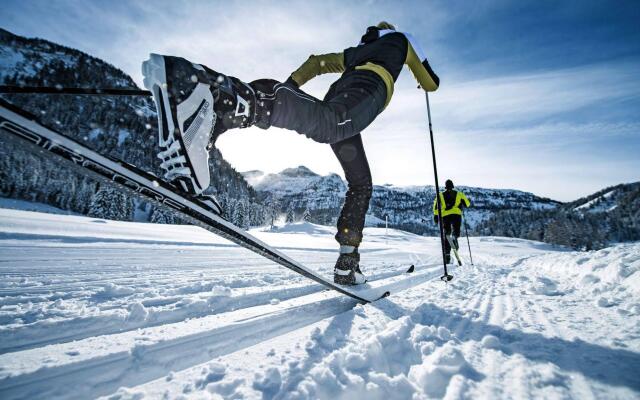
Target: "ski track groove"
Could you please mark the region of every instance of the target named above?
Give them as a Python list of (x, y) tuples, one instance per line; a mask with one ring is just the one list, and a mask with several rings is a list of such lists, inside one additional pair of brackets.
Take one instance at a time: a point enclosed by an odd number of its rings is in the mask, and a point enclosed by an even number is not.
[[(336, 293), (323, 291), (305, 296), (318, 297), (334, 296), (328, 299), (308, 301), (301, 305), (293, 305), (289, 307), (262, 305), (250, 307), (254, 309), (274, 307), (282, 309), (240, 318), (216, 328), (178, 338), (174, 340), (162, 340), (154, 344), (136, 346), (130, 351), (121, 351), (105, 356), (96, 356), (89, 359), (52, 368), (42, 368), (13, 377), (6, 377), (0, 381), (0, 391), (7, 398), (29, 397), (44, 398), (57, 395), (76, 382), (76, 391), (72, 397), (81, 398), (87, 394), (77, 386), (77, 382), (93, 382), (91, 396), (104, 395), (111, 393), (122, 386), (136, 386), (161, 377), (174, 370), (181, 370), (271, 339), (331, 317), (337, 317), (359, 304)], [(434, 272), (424, 270), (410, 287), (422, 284), (427, 281), (433, 279)], [(28, 392), (31, 385), (50, 388), (48, 392)], [(85, 340), (91, 342), (101, 338), (93, 336)], [(130, 335), (135, 333), (128, 331), (114, 336)], [(96, 383), (95, 377), (110, 377)], [(299, 300), (302, 296), (296, 296), (291, 301)], [(237, 313), (247, 309), (240, 309), (230, 313)], [(41, 351), (40, 347), (30, 351)]]
[[(158, 326), (179, 322), (192, 318), (198, 318), (232, 311), (236, 311), (251, 307), (268, 304), (272, 299), (289, 300), (327, 290), (324, 286), (317, 284), (309, 284), (303, 286), (264, 291), (248, 294), (243, 294), (230, 297), (221, 297), (214, 308), (204, 311), (194, 310), (190, 312), (182, 310), (168, 310), (155, 313), (153, 319), (140, 323), (136, 321), (131, 322), (109, 315), (102, 315), (89, 317), (84, 320), (65, 320), (48, 324), (47, 328), (60, 334), (49, 334), (45, 340), (28, 340), (31, 330), (41, 328), (30, 324), (6, 333), (12, 336), (16, 335), (22, 336), (23, 340), (20, 344), (8, 347), (0, 344), (0, 354), (31, 349), (37, 347), (83, 339), (88, 337), (105, 335)], [(403, 267), (399, 267), (394, 271), (370, 275), (371, 281), (380, 280), (399, 275)], [(120, 307), (116, 305), (109, 307), (103, 307), (102, 310)], [(100, 321), (104, 321), (106, 325), (95, 324)], [(0, 340), (4, 333), (0, 329)], [(150, 301), (154, 299), (146, 299), (143, 301)]]
[[(174, 340), (162, 341), (150, 346), (142, 346), (137, 353), (122, 352), (104, 357), (95, 357), (79, 363), (75, 363), (52, 369), (39, 369), (32, 373), (13, 378), (11, 382), (0, 380), (0, 391), (6, 399), (23, 397), (44, 398), (64, 392), (64, 387), (82, 382), (92, 382), (92, 377), (111, 376), (111, 378), (98, 383), (100, 392), (92, 391), (91, 396), (105, 395), (113, 392), (121, 386), (135, 386), (163, 376), (174, 370), (181, 370), (265, 341), (327, 318), (340, 314), (351, 309), (358, 302), (338, 296), (332, 299), (317, 301), (275, 312), (239, 319), (235, 323)], [(33, 393), (28, 391), (28, 387), (35, 384), (39, 387), (50, 387), (50, 393)], [(78, 387), (72, 398), (82, 398), (87, 394)], [(290, 318), (293, 313), (303, 317), (298, 319)], [(44, 381), (50, 381), (52, 385), (45, 385)]]
[[(550, 336), (559, 338), (566, 337), (574, 337), (574, 331), (562, 327), (563, 325), (554, 323), (547, 318), (546, 313), (538, 302), (533, 302), (529, 311), (529, 315), (532, 315), (538, 326), (544, 327), (544, 331)], [(571, 397), (583, 399), (595, 399), (594, 390), (582, 374), (574, 372), (568, 372), (571, 377), (570, 383)], [(565, 351), (561, 355), (563, 363), (570, 366), (573, 371), (577, 369), (575, 358), (569, 357)]]

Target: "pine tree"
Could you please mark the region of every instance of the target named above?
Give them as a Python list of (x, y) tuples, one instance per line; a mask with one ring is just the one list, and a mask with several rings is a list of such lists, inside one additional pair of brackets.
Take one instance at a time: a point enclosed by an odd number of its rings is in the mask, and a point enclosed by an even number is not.
[(175, 220), (173, 216), (170, 212), (166, 212), (157, 207), (152, 211), (150, 222), (154, 223), (165, 224), (171, 224), (175, 223)]
[(266, 216), (265, 216), (270, 226), (272, 230), (280, 214), (280, 208), (281, 206), (279, 201), (274, 197), (270, 197), (267, 202), (267, 206), (265, 209)]
[(307, 222), (311, 222), (312, 216), (311, 218), (311, 214), (309, 208), (307, 207), (303, 213), (302, 218), (303, 221)]
[(295, 212), (292, 204), (290, 206), (288, 209), (285, 222), (287, 223), (291, 223), (295, 222)]
[(88, 216), (113, 220), (123, 220), (127, 221), (131, 219), (132, 211), (132, 202), (124, 192), (118, 191), (106, 186), (102, 186), (93, 196), (89, 207)]

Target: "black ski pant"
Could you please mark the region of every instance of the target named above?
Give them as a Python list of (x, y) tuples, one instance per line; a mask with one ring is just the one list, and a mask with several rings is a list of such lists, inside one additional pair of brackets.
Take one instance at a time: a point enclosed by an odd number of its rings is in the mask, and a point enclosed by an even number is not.
[(372, 192), (372, 180), (369, 166), (363, 146), (360, 132), (368, 126), (384, 108), (386, 97), (386, 88), (381, 78), (371, 71), (356, 70), (346, 73), (332, 85), (322, 101), (307, 94), (290, 84), (276, 85), (275, 97), (269, 125), (296, 131), (318, 142), (330, 144), (343, 169), (348, 185), (344, 203), (337, 222), (336, 240), (342, 245), (359, 246)]
[[(460, 235), (461, 224), (462, 220), (462, 215), (452, 214), (443, 217), (443, 226), (445, 235), (451, 235), (453, 232), (453, 237), (456, 242)], [(449, 255), (451, 250), (451, 246), (448, 240), (445, 237), (445, 254)]]

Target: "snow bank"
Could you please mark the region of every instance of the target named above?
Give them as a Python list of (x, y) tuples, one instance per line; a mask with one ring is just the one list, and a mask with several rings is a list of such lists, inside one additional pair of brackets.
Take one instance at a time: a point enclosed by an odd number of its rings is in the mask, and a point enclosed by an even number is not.
[(456, 347), (457, 339), (445, 327), (426, 326), (413, 322), (410, 316), (406, 316), (389, 324), (387, 328), (360, 343), (353, 343), (341, 349), (335, 350), (338, 344), (317, 331), (312, 337), (312, 341), (308, 346), (308, 352), (323, 349), (331, 354), (310, 370), (307, 377), (301, 381), (295, 392), (290, 394), (291, 398), (311, 399), (348, 398), (386, 399), (393, 398), (411, 398), (415, 396), (443, 397), (454, 376), (474, 379), (477, 374), (468, 364), (462, 352)]
[[(606, 308), (617, 306), (620, 313), (632, 316), (637, 315), (640, 307), (640, 244), (636, 243), (617, 245), (597, 251), (556, 253), (531, 258), (524, 261), (520, 268), (509, 276), (509, 284), (515, 285), (514, 279), (529, 282), (529, 292), (546, 296), (560, 296), (567, 293), (579, 293), (587, 298), (591, 298), (598, 307)], [(526, 271), (526, 275), (522, 275), (522, 271)]]

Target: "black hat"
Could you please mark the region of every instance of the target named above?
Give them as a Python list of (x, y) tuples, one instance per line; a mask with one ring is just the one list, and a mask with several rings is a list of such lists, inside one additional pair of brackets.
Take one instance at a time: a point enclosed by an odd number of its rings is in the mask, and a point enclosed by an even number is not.
[(445, 184), (445, 188), (448, 189), (453, 189), (454, 187), (454, 186), (453, 182), (449, 179), (447, 180), (446, 180)]

